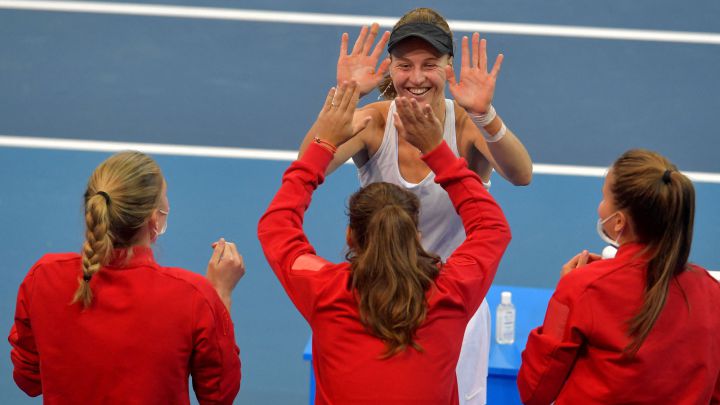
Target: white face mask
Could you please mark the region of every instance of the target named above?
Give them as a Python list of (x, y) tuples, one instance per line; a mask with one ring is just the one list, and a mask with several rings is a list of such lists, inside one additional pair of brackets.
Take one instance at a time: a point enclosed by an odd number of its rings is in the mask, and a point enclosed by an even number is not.
[(614, 240), (604, 231), (603, 225), (615, 215), (619, 212), (615, 212), (604, 219), (598, 218), (597, 224), (596, 229), (597, 227), (597, 232), (599, 236), (602, 240), (610, 245), (615, 247), (619, 247), (619, 240), (622, 234), (622, 229), (618, 234), (616, 239)]

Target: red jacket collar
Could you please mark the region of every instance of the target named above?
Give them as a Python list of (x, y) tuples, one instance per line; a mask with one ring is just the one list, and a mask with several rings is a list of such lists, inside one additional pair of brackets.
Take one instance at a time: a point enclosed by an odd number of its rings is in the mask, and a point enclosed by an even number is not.
[(134, 246), (128, 249), (114, 249), (113, 259), (104, 267), (113, 268), (131, 268), (155, 263), (152, 248), (145, 246)]
[(646, 261), (649, 260), (650, 253), (646, 251), (647, 245), (642, 243), (633, 242), (629, 242), (624, 244), (620, 246), (617, 252), (615, 258), (617, 259)]

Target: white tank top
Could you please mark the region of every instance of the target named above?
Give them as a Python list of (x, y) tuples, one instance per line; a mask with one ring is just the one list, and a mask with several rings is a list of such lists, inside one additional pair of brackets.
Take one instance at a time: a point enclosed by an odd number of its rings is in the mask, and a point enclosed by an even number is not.
[[(362, 186), (377, 182), (386, 182), (400, 186), (414, 193), (421, 201), (419, 227), (424, 248), (429, 252), (438, 254), (444, 262), (449, 256), (465, 239), (465, 232), (460, 218), (457, 214), (446, 191), (439, 184), (435, 183), (435, 175), (432, 171), (422, 180), (418, 183), (410, 183), (403, 178), (400, 172), (398, 160), (398, 134), (394, 122), (395, 102), (392, 101), (389, 108), (384, 135), (380, 148), (363, 166), (358, 168), (359, 179)], [(446, 108), (445, 123), (443, 137), (455, 155), (459, 156), (455, 126), (454, 101), (445, 99)], [(489, 183), (484, 186), (489, 189)]]

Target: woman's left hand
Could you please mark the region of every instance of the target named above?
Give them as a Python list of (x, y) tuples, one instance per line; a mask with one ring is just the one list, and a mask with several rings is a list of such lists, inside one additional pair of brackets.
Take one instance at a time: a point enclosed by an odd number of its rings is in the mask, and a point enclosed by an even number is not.
[(492, 101), (497, 77), (504, 57), (502, 53), (498, 55), (490, 73), (488, 73), (486, 43), (485, 39), (480, 40), (478, 32), (472, 35), (472, 58), (468, 45), (468, 39), (465, 35), (462, 40), (460, 82), (456, 81), (455, 74), (451, 65), (445, 67), (449, 90), (455, 100), (470, 113), (477, 114), (483, 114), (487, 112)]

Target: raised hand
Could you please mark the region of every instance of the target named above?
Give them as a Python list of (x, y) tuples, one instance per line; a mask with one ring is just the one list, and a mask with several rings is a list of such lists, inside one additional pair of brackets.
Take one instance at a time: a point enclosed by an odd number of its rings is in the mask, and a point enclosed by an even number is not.
[(370, 121), (372, 117), (367, 117), (361, 122), (353, 127), (353, 117), (359, 98), (359, 90), (356, 82), (343, 82), (337, 88), (333, 88), (329, 91), (324, 104), (314, 124), (310, 131), (315, 138), (328, 142), (336, 147), (341, 145), (364, 129)]
[(468, 39), (465, 35), (462, 40), (460, 82), (457, 81), (452, 66), (446, 66), (446, 75), (448, 79), (450, 93), (460, 106), (470, 113), (477, 114), (485, 114), (488, 110), (493, 98), (496, 81), (504, 56), (499, 53), (491, 70), (488, 74), (486, 43), (485, 39), (480, 40), (478, 32), (472, 35), (472, 58), (468, 45)]
[(206, 277), (210, 283), (215, 289), (229, 311), (231, 304), (231, 294), (240, 279), (244, 276), (246, 272), (243, 257), (238, 252), (234, 243), (228, 242), (221, 238), (220, 240), (212, 244), (213, 249), (213, 253), (208, 264)]
[(368, 26), (363, 26), (350, 54), (348, 54), (348, 33), (343, 33), (341, 40), (340, 54), (338, 59), (337, 70), (337, 81), (338, 85), (344, 82), (356, 81), (359, 91), (359, 97), (366, 95), (374, 89), (382, 79), (390, 63), (389, 59), (385, 58), (376, 70), (376, 67), (390, 35), (388, 31), (383, 34), (380, 40), (370, 54), (371, 49), (379, 30), (379, 25), (374, 22), (368, 31)]
[(396, 110), (394, 114), (394, 120), (399, 136), (403, 137), (411, 144), (416, 147), (423, 153), (427, 153), (436, 147), (442, 140), (443, 127), (440, 121), (435, 115), (431, 107), (427, 104), (421, 107), (415, 99), (410, 99), (403, 97), (395, 98)]

